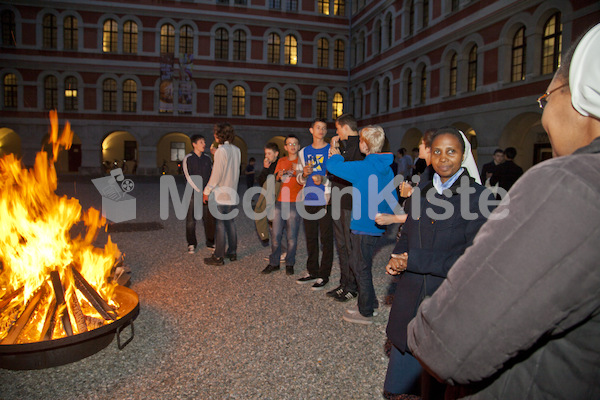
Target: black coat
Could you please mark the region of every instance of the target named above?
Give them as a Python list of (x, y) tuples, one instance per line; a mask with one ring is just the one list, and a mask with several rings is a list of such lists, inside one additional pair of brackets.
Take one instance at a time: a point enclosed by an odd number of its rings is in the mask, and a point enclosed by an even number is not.
[[(490, 202), (494, 200), (492, 193), (484, 187), (476, 183), (465, 171), (450, 189), (452, 195), (448, 198), (437, 193), (431, 181), (423, 186), (420, 194), (417, 189), (408, 200), (406, 208), (408, 216), (406, 223), (402, 227), (400, 236), (392, 254), (408, 253), (408, 269), (399, 276), (387, 328), (387, 336), (401, 352), (407, 351), (407, 327), (410, 320), (414, 317), (421, 302), (427, 296), (431, 296), (442, 283), (453, 264), (471, 244), (479, 229), (486, 220), (493, 207), (483, 207), (483, 213), (479, 206), (481, 194), (485, 192), (483, 198)], [(456, 192), (463, 178), (468, 180), (469, 186), (476, 191), (469, 194), (469, 212), (475, 214), (472, 220), (464, 219), (460, 212), (461, 198), (467, 194)], [(441, 217), (450, 204), (453, 211), (447, 220)], [(426, 195), (430, 190), (434, 192), (436, 201), (431, 202), (426, 199)], [(417, 213), (415, 201), (420, 201), (420, 217)], [(445, 201), (445, 206), (440, 206), (441, 201)], [(431, 218), (432, 210), (437, 215)]]

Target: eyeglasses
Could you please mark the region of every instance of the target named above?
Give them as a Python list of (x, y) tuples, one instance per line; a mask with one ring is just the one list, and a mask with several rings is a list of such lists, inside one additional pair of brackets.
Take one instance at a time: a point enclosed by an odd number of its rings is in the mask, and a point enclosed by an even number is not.
[(293, 143), (287, 143), (286, 146), (290, 146), (294, 147), (299, 146), (299, 144)]
[(549, 92), (546, 92), (541, 96), (537, 99), (538, 104), (541, 109), (544, 109), (547, 103), (547, 97), (551, 95), (554, 92), (566, 86), (568, 86), (568, 84), (564, 84), (554, 89)]

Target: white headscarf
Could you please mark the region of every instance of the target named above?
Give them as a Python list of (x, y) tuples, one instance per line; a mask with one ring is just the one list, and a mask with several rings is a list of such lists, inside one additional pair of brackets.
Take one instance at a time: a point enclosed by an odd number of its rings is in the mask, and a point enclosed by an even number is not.
[(470, 143), (463, 132), (459, 130), (462, 137), (465, 145), (465, 149), (461, 166), (466, 169), (469, 175), (479, 184), (481, 184), (481, 181), (476, 163), (471, 151), (471, 147)]
[(571, 99), (573, 107), (583, 116), (591, 116), (600, 119), (600, 23), (586, 33), (574, 51), (570, 67), (569, 78), (569, 83), (571, 94)]

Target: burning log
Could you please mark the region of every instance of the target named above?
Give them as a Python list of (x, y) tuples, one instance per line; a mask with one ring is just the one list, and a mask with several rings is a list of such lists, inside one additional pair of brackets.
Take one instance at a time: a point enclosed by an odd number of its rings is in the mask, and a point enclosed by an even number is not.
[(73, 274), (75, 285), (81, 292), (91, 304), (105, 320), (113, 320), (113, 321), (117, 319), (117, 314), (108, 304), (93, 288), (77, 270), (71, 264), (70, 268)]
[(52, 333), (56, 324), (56, 312), (58, 307), (57, 302), (55, 297), (53, 297), (47, 313), (45, 322), (41, 331), (40, 340), (52, 340)]
[(0, 343), (1, 344), (14, 344), (18, 337), (21, 332), (27, 324), (32, 314), (38, 305), (39, 302), (46, 293), (46, 285), (44, 284), (29, 301), (24, 311), (13, 325), (7, 335)]
[(84, 315), (79, 304), (79, 302), (75, 293), (73, 293), (70, 299), (70, 309), (73, 315), (77, 325), (78, 333), (87, 332), (87, 327)]
[(68, 313), (63, 312), (66, 310), (65, 304), (64, 290), (60, 278), (58, 271), (50, 271), (51, 279), (56, 299), (57, 306), (58, 308), (57, 312), (62, 314), (60, 315), (63, 326), (63, 328), (68, 336), (73, 336), (73, 331), (72, 326), (70, 321)]
[(1, 299), (0, 300), (0, 313), (5, 310), (4, 309), (14, 298), (22, 293), (24, 289), (23, 287), (19, 288), (19, 289), (8, 295), (6, 295)]

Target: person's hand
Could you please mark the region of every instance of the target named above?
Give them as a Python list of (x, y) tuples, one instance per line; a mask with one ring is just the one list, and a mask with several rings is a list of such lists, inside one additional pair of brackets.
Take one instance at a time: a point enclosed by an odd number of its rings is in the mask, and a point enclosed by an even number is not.
[(303, 171), (303, 177), (305, 178), (312, 174), (313, 170), (312, 166), (311, 166), (307, 164), (307, 165), (304, 166)]
[(388, 225), (396, 223), (405, 223), (407, 218), (407, 214), (398, 215), (394, 214), (378, 213), (375, 217), (375, 222), (379, 225)]
[(402, 272), (404, 272), (407, 268), (408, 255), (406, 252), (402, 254), (392, 254), (390, 259), (386, 267), (386, 273), (390, 275), (398, 275)]
[(203, 195), (203, 203), (206, 204), (208, 203), (208, 195), (204, 194)]
[(317, 186), (322, 184), (323, 180), (323, 176), (321, 175), (313, 175), (312, 178), (314, 182)]
[(331, 157), (333, 155), (338, 154), (336, 155), (341, 155), (341, 153), (338, 147), (336, 147), (330, 146), (329, 153), (329, 157)]
[(263, 161), (263, 167), (265, 168), (269, 168), (271, 164), (271, 162), (265, 157)]

